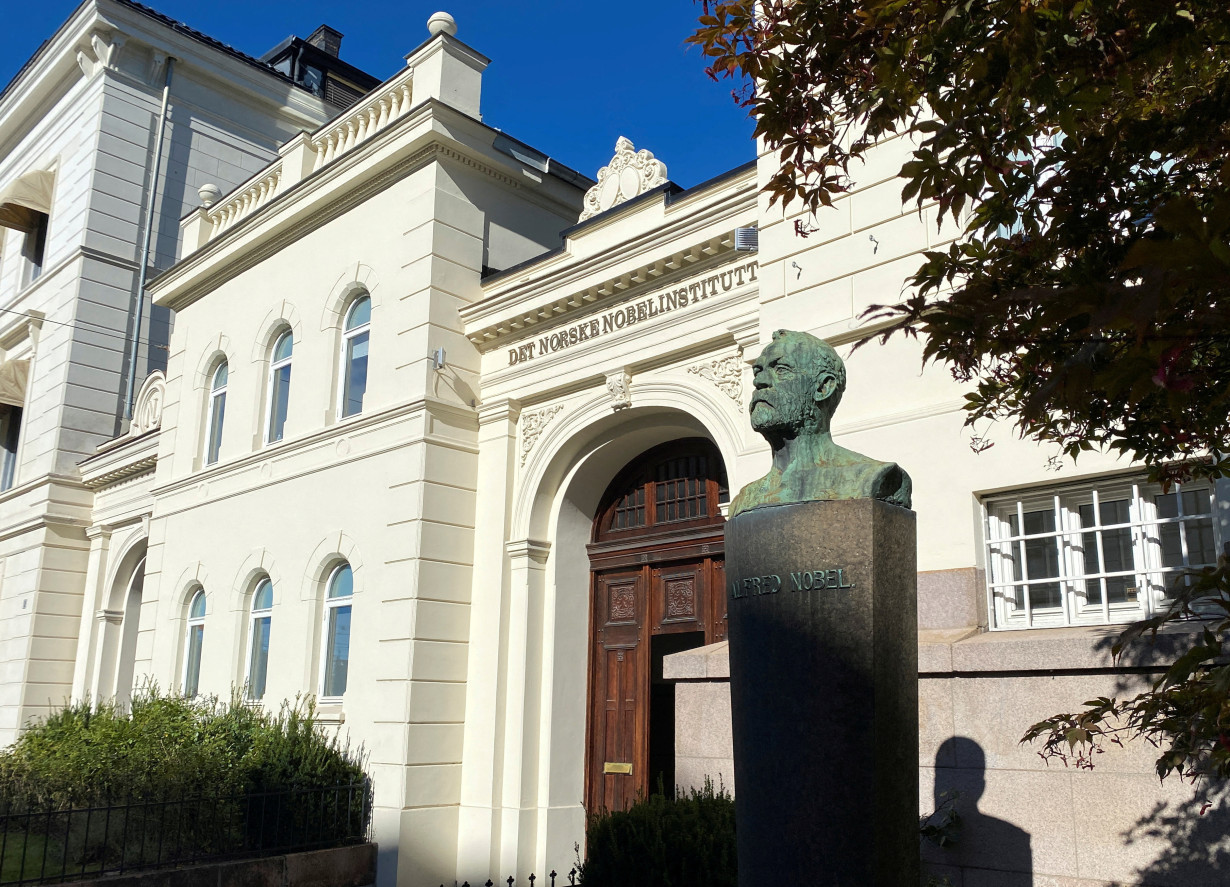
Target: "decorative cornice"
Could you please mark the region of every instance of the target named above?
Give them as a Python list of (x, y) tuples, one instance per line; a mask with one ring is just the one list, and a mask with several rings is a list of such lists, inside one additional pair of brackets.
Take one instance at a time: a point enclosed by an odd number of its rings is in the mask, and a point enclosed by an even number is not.
[(113, 470), (83, 481), (83, 485), (89, 489), (94, 490), (113, 485), (122, 480), (152, 473), (156, 469), (157, 455), (151, 455), (120, 466)]
[(696, 375), (712, 383), (737, 404), (742, 407), (742, 392), (743, 364), (739, 356), (732, 356), (717, 358), (688, 367), (688, 372)]
[(509, 176), (502, 173), (490, 166), (470, 156), (442, 145), (438, 144), (434, 146), (439, 154), (479, 172), (511, 188), (516, 189), (521, 187), (521, 183)]
[[(480, 328), (467, 330), (466, 335), (479, 349), (488, 350), (498, 346), (503, 340), (528, 334), (534, 327), (555, 325), (607, 304), (612, 304), (672, 283), (703, 270), (744, 255), (734, 250), (733, 230), (677, 250), (667, 256), (650, 260), (630, 270), (589, 285), (583, 289), (530, 308), (522, 308)], [(467, 313), (473, 315), (472, 311), (462, 311), (464, 322)]]
[(562, 403), (526, 414), (522, 414), (520, 422), (522, 438), (520, 463), (523, 467), (529, 454), (545, 428), (564, 408)]

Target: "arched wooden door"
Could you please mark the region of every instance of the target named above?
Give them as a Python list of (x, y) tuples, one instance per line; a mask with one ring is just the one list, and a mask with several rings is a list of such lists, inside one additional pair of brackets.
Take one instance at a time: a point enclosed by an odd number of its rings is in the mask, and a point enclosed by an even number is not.
[(726, 637), (726, 608), (723, 577), (723, 506), (730, 498), (722, 459), (711, 442), (698, 438), (671, 442), (643, 453), (622, 470), (605, 493), (595, 519), (589, 553), (591, 568), (591, 617), (588, 698), (586, 804), (589, 811), (626, 809), (638, 795), (657, 789), (659, 781), (668, 791), (674, 788), (674, 687), (662, 679), (662, 658), (672, 653), (721, 640)]

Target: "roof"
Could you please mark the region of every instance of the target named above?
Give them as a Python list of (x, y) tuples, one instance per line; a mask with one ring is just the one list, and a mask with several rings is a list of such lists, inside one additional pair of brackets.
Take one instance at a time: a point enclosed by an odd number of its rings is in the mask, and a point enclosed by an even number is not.
[[(757, 160), (751, 160), (686, 189), (673, 182), (669, 181), (599, 213), (560, 232), (561, 240), (565, 241), (579, 232), (609, 218), (609, 214), (619, 211), (626, 211), (635, 206), (662, 198), (665, 206), (694, 195), (732, 178), (745, 174), (756, 167)], [(567, 251), (566, 241), (558, 247), (529, 258), (507, 268), (489, 272), (482, 276), (481, 283), (485, 285), (521, 272), (531, 266)]]
[[(118, 5), (126, 7), (162, 25), (199, 43), (259, 69), (268, 75), (305, 91), (311, 92), (293, 81), (290, 77), (279, 72), (266, 63), (179, 21), (132, 0), (109, 0)], [(56, 34), (64, 30), (81, 9), (97, 0), (83, 0), (51, 37), (44, 41), (35, 52), (23, 65), (0, 93), (0, 102), (4, 99), (12, 88), (44, 53)]]

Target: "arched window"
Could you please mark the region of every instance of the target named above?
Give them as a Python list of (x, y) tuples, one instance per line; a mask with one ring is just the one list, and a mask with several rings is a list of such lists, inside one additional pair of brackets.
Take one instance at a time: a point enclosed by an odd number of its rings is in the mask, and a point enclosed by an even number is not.
[(270, 580), (266, 577), (259, 582), (252, 597), (247, 680), (246, 681), (248, 699), (257, 700), (263, 698), (267, 676), (273, 595), (273, 588)]
[(705, 439), (693, 438), (656, 447), (640, 455), (618, 475), (604, 495), (594, 526), (594, 542), (672, 533), (722, 523), (721, 506), (729, 501), (729, 491), (723, 462), (715, 446)]
[(323, 671), (320, 697), (337, 699), (343, 696), (347, 684), (353, 587), (353, 578), (351, 566), (344, 562), (333, 568), (327, 583), (323, 631), (324, 644), (322, 653)]
[(291, 378), (291, 362), (293, 346), (292, 332), (288, 329), (279, 336), (272, 350), (268, 385), (269, 391), (268, 422), (266, 432), (266, 443), (282, 440), (287, 416), (289, 394)]
[(344, 326), (341, 375), (342, 381), (340, 415), (345, 417), (361, 413), (367, 380), (371, 305), (369, 296), (362, 296), (354, 301), (347, 312)]
[(223, 431), (227, 384), (228, 380), (228, 364), (224, 361), (216, 369), (212, 377), (209, 399), (206, 433), (206, 465), (213, 464), (218, 460)]
[(185, 647), (186, 651), (183, 684), (184, 696), (193, 697), (198, 693), (203, 642), (206, 599), (203, 589), (198, 589), (193, 596), (189, 606)]

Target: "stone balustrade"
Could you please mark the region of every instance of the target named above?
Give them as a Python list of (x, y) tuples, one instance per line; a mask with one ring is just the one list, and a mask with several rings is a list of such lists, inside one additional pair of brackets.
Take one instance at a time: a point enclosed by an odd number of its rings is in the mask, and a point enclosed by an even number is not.
[(410, 109), (413, 100), (412, 71), (408, 69), (383, 85), (338, 118), (327, 123), (314, 132), (287, 143), (280, 158), (218, 203), (204, 210), (205, 243), (220, 235), (276, 197), (283, 186), (289, 187), (303, 177), (292, 172), (287, 176), (283, 175), (289, 149), (305, 150), (304, 174), (316, 171), (363, 143), (401, 117)]
[(209, 209), (206, 215), (210, 239), (217, 236), (270, 201), (277, 195), (282, 177), (282, 164), (280, 160), (274, 163), (248, 182), (236, 189), (232, 193)]
[(351, 111), (319, 128), (310, 138), (310, 146), (315, 155), (312, 171), (319, 169), (361, 144), (402, 116), (410, 109), (413, 99), (411, 70), (407, 69), (399, 75), (382, 85), (380, 89), (359, 103)]

